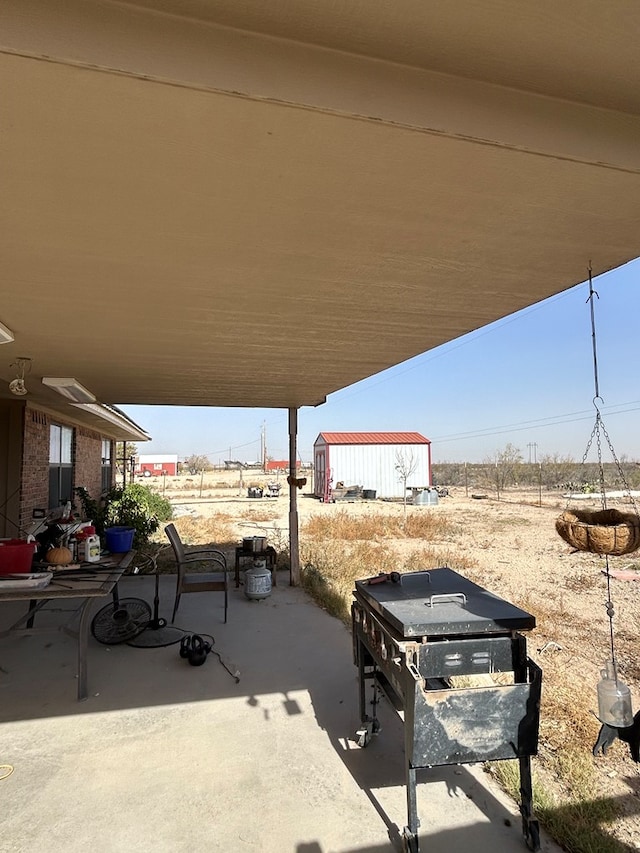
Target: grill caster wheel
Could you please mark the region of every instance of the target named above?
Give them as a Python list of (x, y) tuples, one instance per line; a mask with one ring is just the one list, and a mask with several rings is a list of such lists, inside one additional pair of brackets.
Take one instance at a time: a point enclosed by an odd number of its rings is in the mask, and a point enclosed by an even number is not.
[(535, 852), (540, 850), (540, 839), (539, 824), (536, 820), (528, 822), (528, 831), (525, 835), (525, 839), (528, 849)]
[(418, 836), (410, 832), (408, 827), (405, 827), (402, 834), (403, 849), (403, 853), (419, 853)]
[(356, 741), (359, 746), (363, 748), (367, 747), (371, 741), (372, 737), (380, 732), (381, 728), (380, 724), (377, 718), (371, 719), (367, 717), (363, 722), (360, 729), (356, 730)]
[(366, 748), (370, 743), (372, 739), (372, 736), (375, 730), (374, 727), (375, 724), (371, 721), (367, 721), (366, 723), (363, 723), (362, 727), (356, 731), (356, 741), (359, 747)]

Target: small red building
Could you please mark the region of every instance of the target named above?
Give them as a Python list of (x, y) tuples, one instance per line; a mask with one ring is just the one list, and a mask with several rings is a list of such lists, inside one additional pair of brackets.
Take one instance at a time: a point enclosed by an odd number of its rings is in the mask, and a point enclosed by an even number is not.
[(138, 456), (137, 463), (135, 471), (137, 475), (146, 477), (155, 476), (176, 476), (178, 472), (178, 458), (177, 454), (168, 454), (164, 455), (142, 455)]
[(265, 465), (265, 472), (276, 472), (280, 471), (286, 473), (288, 472), (289, 466), (289, 460), (268, 460)]

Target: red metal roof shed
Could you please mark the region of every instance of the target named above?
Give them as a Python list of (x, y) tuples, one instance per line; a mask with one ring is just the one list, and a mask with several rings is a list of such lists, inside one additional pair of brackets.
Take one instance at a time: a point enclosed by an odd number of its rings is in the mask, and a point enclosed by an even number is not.
[(418, 432), (321, 432), (314, 443), (314, 494), (323, 500), (330, 500), (335, 486), (339, 483), (349, 486), (359, 486), (374, 497), (401, 498), (409, 487), (429, 487), (431, 483), (431, 441)]
[(328, 444), (431, 444), (430, 440), (417, 432), (321, 432), (318, 437)]

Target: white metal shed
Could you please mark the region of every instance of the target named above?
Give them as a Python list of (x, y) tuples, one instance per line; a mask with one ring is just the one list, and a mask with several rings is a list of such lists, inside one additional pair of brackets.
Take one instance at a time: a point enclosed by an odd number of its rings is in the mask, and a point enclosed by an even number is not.
[(431, 441), (417, 432), (321, 432), (314, 443), (314, 495), (323, 500), (330, 500), (332, 491), (340, 482), (346, 487), (358, 485), (366, 492), (376, 492), (370, 497), (385, 498), (402, 498), (405, 494), (405, 483), (399, 467), (407, 472), (406, 487), (431, 487)]

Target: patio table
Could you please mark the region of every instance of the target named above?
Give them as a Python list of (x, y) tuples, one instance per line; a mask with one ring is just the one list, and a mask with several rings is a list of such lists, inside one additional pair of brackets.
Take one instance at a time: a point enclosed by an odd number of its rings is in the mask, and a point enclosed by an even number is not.
[[(20, 601), (29, 601), (28, 611), (10, 627), (0, 633), (0, 637), (6, 637), (14, 632), (33, 633), (50, 630), (61, 630), (78, 640), (77, 668), (78, 686), (78, 701), (85, 700), (88, 694), (87, 683), (87, 656), (89, 629), (89, 619), (91, 606), (95, 599), (109, 595), (133, 560), (135, 550), (120, 554), (111, 554), (95, 562), (82, 564), (75, 577), (70, 573), (57, 577), (55, 573), (48, 586), (40, 590), (11, 590), (3, 592), (0, 582), (0, 603)], [(74, 609), (64, 611), (75, 615), (78, 611), (80, 615), (77, 630), (69, 627), (70, 620), (54, 629), (32, 627), (35, 614), (51, 602), (61, 600), (75, 600), (80, 602)], [(45, 572), (47, 567), (43, 566), (37, 569)], [(22, 627), (27, 622), (27, 628)]]

